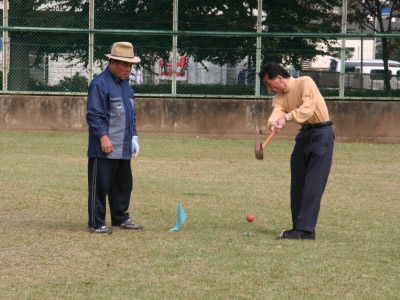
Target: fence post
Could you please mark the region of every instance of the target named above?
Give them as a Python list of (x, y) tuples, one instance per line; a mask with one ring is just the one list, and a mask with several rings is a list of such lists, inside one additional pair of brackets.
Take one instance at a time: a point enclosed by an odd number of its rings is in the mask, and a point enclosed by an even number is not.
[(177, 46), (178, 42), (177, 40), (178, 38), (176, 33), (178, 30), (178, 0), (174, 0), (173, 3), (173, 32), (176, 32), (173, 34), (172, 49), (172, 56), (173, 54), (172, 63), (172, 86), (171, 88), (172, 96), (175, 97), (177, 93), (176, 71), (177, 57)]
[[(261, 67), (261, 54), (262, 40), (261, 36), (257, 36), (256, 47), (256, 68), (254, 76), (255, 76), (255, 84), (256, 82), (255, 89), (255, 95), (256, 97), (260, 97), (260, 79), (258, 75), (257, 74), (259, 71)], [(262, 30), (262, 18), (263, 4), (263, 0), (258, 0), (258, 6), (257, 27), (257, 33), (260, 33)]]
[[(341, 54), (340, 52), (341, 62), (340, 76), (339, 87), (339, 97), (344, 97), (345, 79), (345, 66), (346, 46), (346, 38), (342, 36), (341, 43)], [(341, 25), (343, 34), (346, 34), (347, 28), (347, 0), (343, 0), (342, 13), (342, 23)]]
[[(3, 74), (2, 79), (2, 91), (5, 92), (8, 90), (8, 59), (7, 61), (8, 55), (8, 32), (7, 30), (3, 30), (3, 46), (2, 44), (3, 52), (3, 66), (2, 70)], [(3, 27), (8, 27), (8, 0), (4, 0), (6, 1), (3, 1)]]
[[(93, 78), (93, 70), (94, 50), (94, 33), (90, 31), (89, 35), (88, 56), (88, 61), (89, 83), (89, 85)], [(94, 28), (94, 0), (90, 0), (89, 3), (89, 29), (93, 30)]]

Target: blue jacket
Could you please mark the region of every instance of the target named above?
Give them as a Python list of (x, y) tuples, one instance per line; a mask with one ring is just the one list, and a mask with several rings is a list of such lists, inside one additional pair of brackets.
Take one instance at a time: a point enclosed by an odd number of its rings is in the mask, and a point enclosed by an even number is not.
[[(118, 79), (108, 68), (99, 75), (93, 79), (89, 86), (87, 105), (87, 114), (86, 116), (89, 127), (89, 137), (88, 156), (93, 157), (130, 160), (132, 156), (132, 137), (137, 135), (136, 128), (136, 112), (134, 106), (134, 91), (127, 81)], [(104, 135), (108, 135), (113, 145), (113, 152), (107, 155), (101, 149), (100, 137)]]

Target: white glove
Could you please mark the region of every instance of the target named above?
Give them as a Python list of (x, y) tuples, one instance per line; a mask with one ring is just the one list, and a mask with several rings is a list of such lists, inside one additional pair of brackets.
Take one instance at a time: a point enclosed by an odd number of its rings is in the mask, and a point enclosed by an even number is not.
[(133, 136), (132, 141), (132, 157), (135, 158), (138, 156), (139, 152), (139, 141), (138, 136)]

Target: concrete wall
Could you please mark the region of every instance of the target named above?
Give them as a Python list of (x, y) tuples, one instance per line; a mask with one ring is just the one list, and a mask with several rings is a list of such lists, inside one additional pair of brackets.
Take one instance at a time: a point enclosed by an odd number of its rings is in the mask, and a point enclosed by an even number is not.
[[(137, 98), (136, 103), (138, 132), (144, 133), (225, 136), (246, 136), (250, 137), (267, 134), (266, 121), (271, 111), (271, 100), (209, 99), (179, 99), (157, 98)], [(87, 131), (86, 116), (86, 97), (63, 96), (0, 95), (0, 130), (76, 130)], [(332, 101), (328, 100), (327, 103), (337, 138), (343, 140), (373, 141), (380, 142), (400, 142), (400, 101)], [(294, 137), (299, 127), (295, 124), (291, 124), (277, 137), (285, 138)]]

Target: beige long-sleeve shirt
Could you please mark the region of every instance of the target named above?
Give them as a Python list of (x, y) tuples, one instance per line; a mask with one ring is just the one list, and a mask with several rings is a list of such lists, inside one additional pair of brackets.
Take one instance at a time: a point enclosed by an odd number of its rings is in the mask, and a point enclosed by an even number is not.
[(307, 76), (296, 78), (290, 77), (288, 86), (280, 93), (274, 96), (272, 103), (273, 109), (268, 121), (268, 128), (271, 122), (275, 121), (283, 115), (288, 113), (291, 120), (301, 125), (318, 123), (322, 122), (329, 121), (329, 113), (325, 101), (313, 80)]

